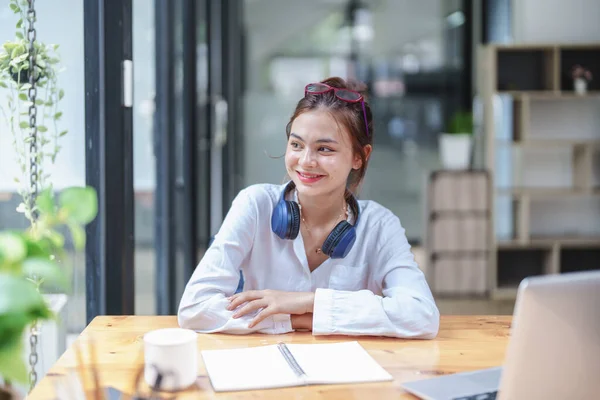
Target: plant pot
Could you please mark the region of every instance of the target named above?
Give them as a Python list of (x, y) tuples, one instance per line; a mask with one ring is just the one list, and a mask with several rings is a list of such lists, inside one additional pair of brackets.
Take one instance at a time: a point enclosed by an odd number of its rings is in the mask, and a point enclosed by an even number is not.
[(472, 145), (472, 135), (468, 133), (460, 134), (452, 134), (442, 133), (439, 137), (439, 148), (442, 165), (444, 169), (460, 170), (469, 168), (470, 164)]
[[(23, 84), (28, 83), (29, 83), (29, 70), (27, 69), (22, 70), (19, 72), (12, 72), (14, 71), (12, 67), (10, 67), (9, 71), (13, 80), (17, 83)], [(37, 83), (44, 75), (44, 70), (36, 66), (37, 70), (37, 76), (35, 80)]]
[(583, 95), (587, 93), (587, 82), (585, 79), (581, 78), (577, 78), (575, 79), (574, 80), (574, 92), (580, 95)]

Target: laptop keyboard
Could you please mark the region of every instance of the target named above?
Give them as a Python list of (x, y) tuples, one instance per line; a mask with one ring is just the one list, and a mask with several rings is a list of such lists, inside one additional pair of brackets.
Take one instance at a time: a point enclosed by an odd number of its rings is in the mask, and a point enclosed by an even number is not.
[(473, 395), (467, 396), (463, 396), (458, 398), (452, 399), (455, 400), (495, 400), (497, 396), (498, 391), (492, 391), (494, 392), (490, 392)]

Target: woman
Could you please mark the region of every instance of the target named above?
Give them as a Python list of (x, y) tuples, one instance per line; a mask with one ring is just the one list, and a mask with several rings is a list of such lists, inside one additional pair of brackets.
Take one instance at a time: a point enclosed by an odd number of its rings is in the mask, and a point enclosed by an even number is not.
[[(312, 330), (313, 334), (376, 335), (406, 338), (435, 338), (439, 327), (439, 313), (424, 276), (415, 262), (399, 219), (387, 209), (373, 201), (356, 201), (354, 195), (365, 175), (373, 141), (372, 115), (369, 107), (355, 86), (339, 78), (331, 78), (321, 82), (307, 85), (305, 92), (287, 126), (286, 170), (291, 180), (284, 185), (259, 184), (243, 189), (235, 199), (217, 235), (187, 285), (180, 304), (178, 318), (180, 326), (205, 333), (220, 332), (239, 334), (254, 332), (278, 334), (297, 330)], [(234, 294), (238, 285), (241, 268), (245, 282), (242, 292)]]

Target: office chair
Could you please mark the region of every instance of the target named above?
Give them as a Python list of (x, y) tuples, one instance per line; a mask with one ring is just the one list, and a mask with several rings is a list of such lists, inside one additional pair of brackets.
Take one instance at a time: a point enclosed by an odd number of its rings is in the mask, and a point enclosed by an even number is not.
[[(239, 293), (243, 291), (244, 281), (243, 274), (241, 270), (240, 271), (240, 280), (237, 288), (235, 292), (236, 294)], [(210, 247), (214, 241), (214, 236), (211, 236), (209, 240), (208, 247)]]

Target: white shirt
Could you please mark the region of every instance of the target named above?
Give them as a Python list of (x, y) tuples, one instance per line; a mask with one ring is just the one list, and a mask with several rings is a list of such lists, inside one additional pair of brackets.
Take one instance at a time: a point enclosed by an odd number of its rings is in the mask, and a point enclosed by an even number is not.
[(359, 200), (360, 214), (354, 246), (344, 259), (327, 259), (311, 273), (308, 263), (301, 233), (293, 240), (282, 240), (271, 231), (271, 216), (285, 185), (257, 184), (242, 190), (235, 199), (212, 245), (207, 251), (187, 284), (179, 306), (178, 319), (180, 326), (204, 333), (219, 332), (237, 334), (256, 332), (279, 334), (293, 331), (290, 315), (278, 314), (268, 317), (249, 330), (248, 325), (256, 314), (255, 312), (233, 320), (234, 311), (227, 310), (229, 296), (233, 295), (239, 283), (239, 270), (244, 271), (244, 291), (268, 289), (286, 291), (315, 292), (312, 331), (314, 335), (340, 334), (345, 335), (374, 335), (407, 338), (435, 338), (439, 328), (439, 312), (424, 276), (415, 261), (400, 221), (393, 213), (376, 202)]

